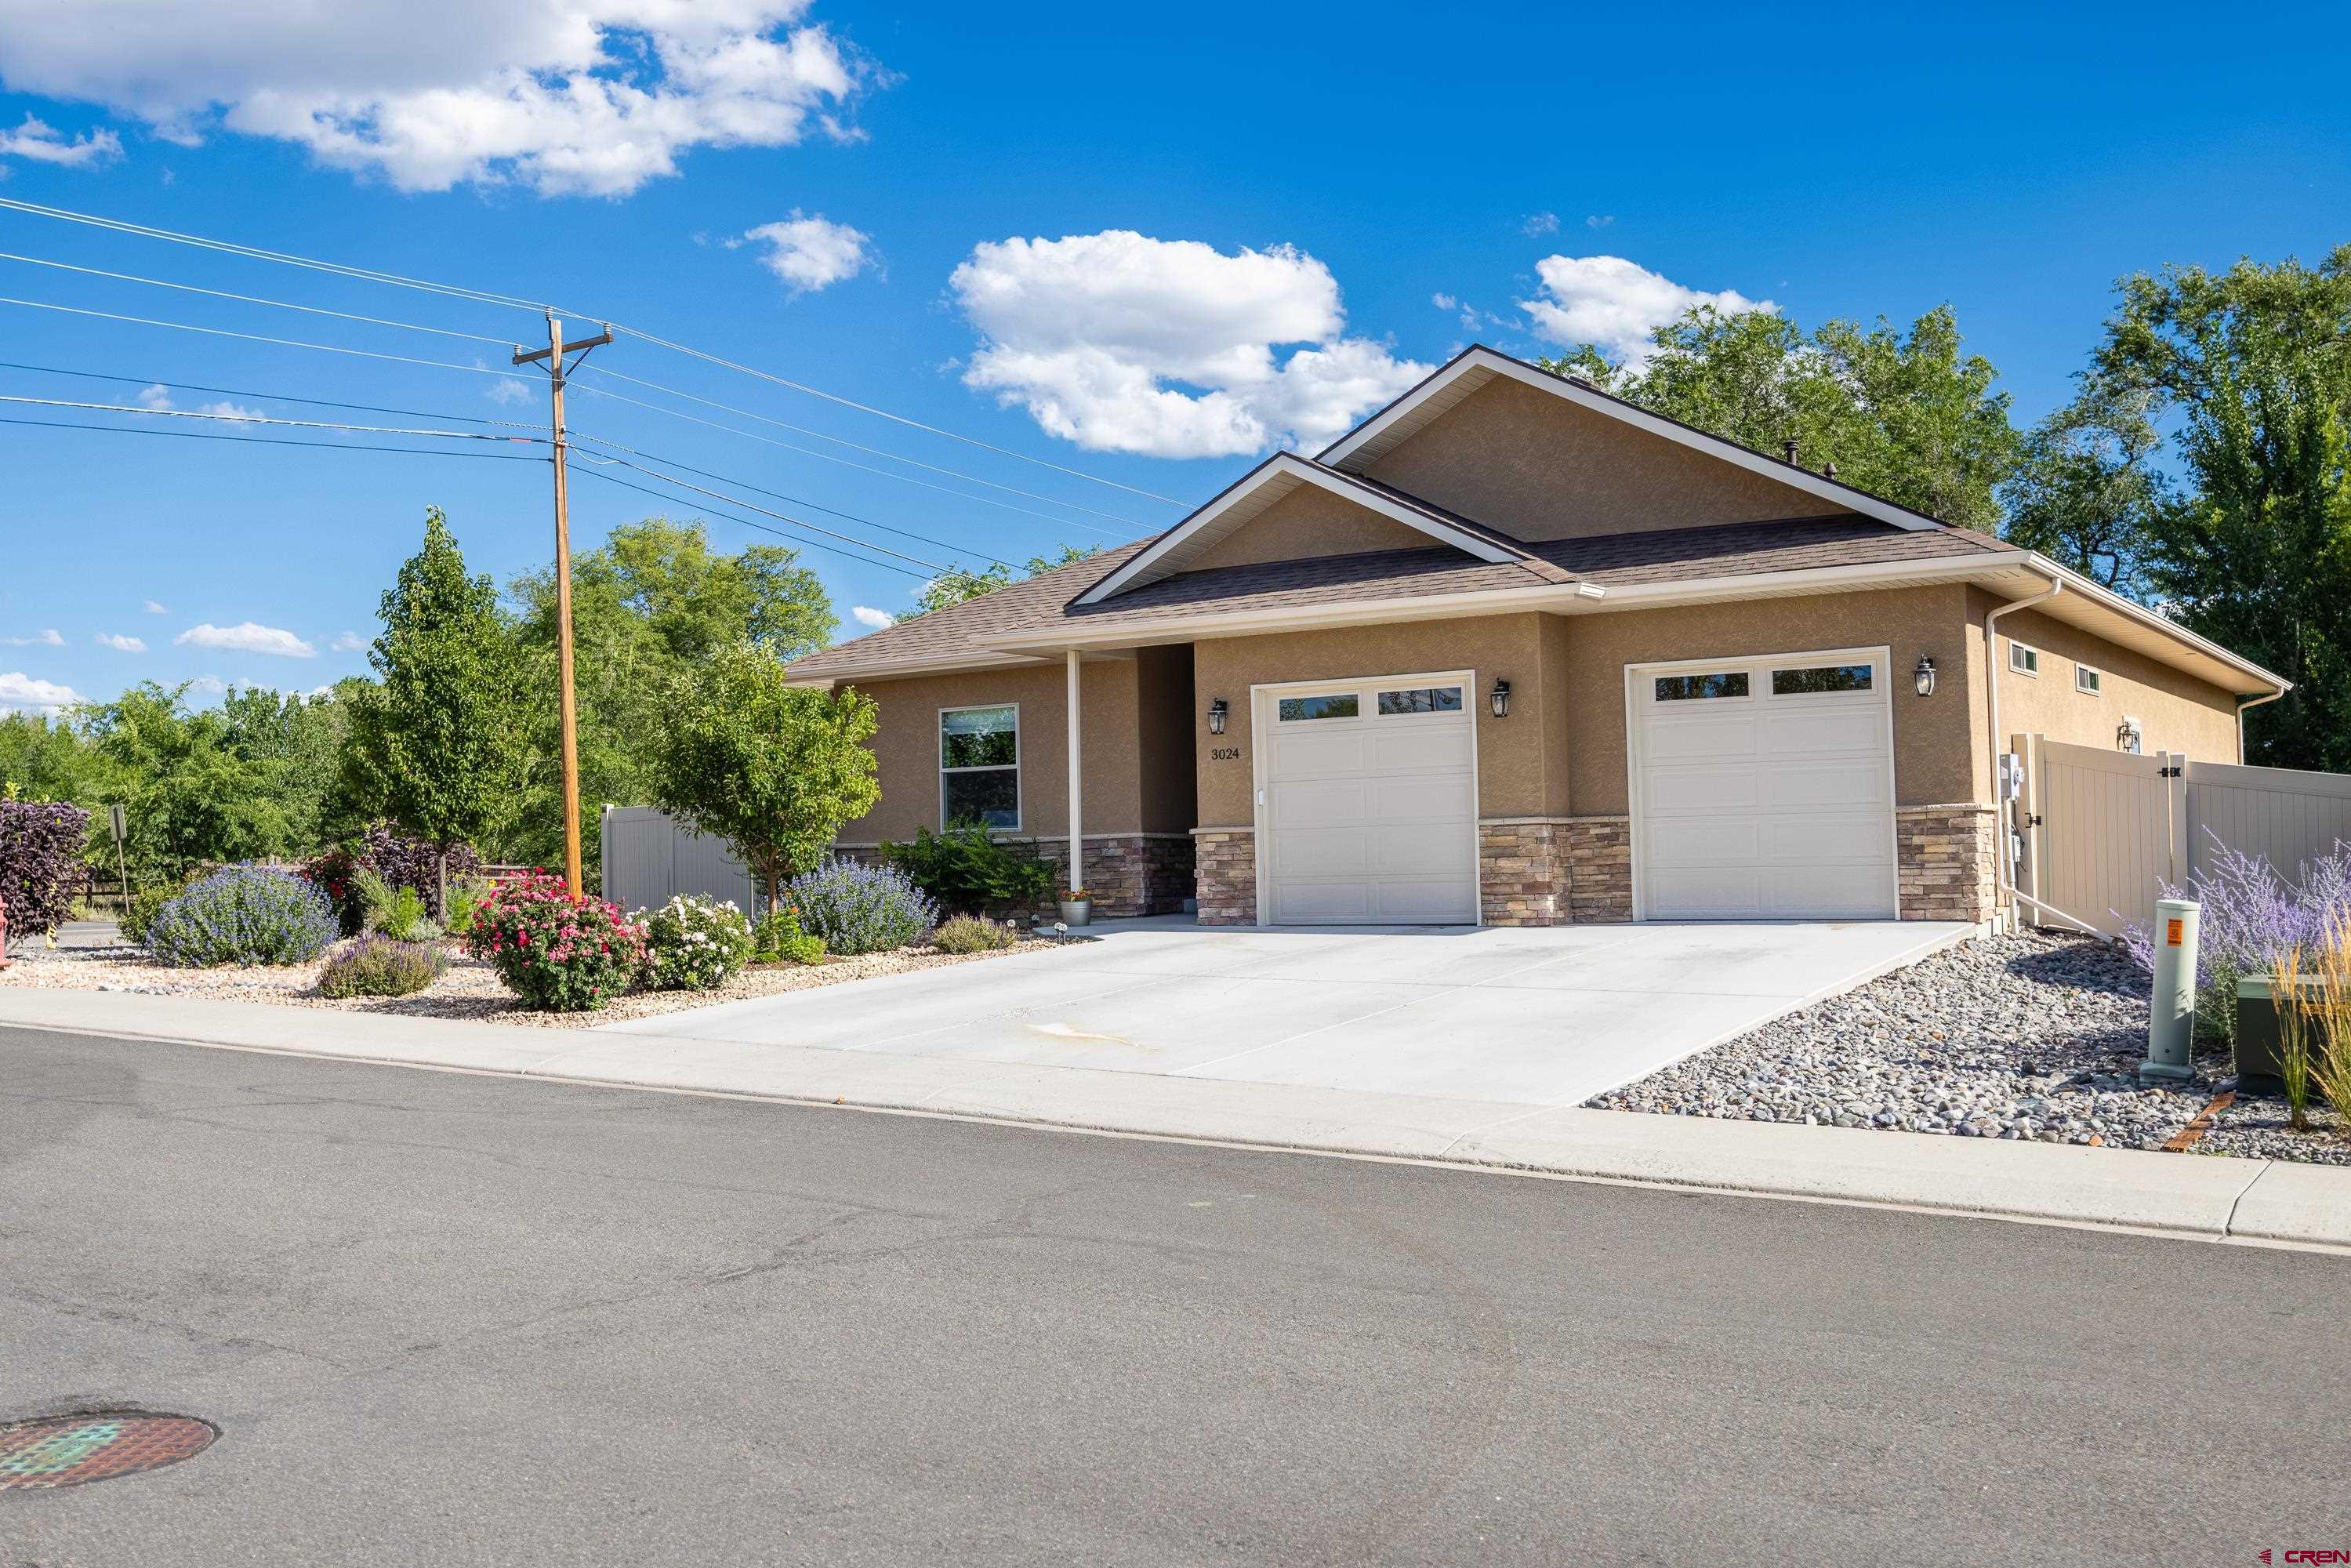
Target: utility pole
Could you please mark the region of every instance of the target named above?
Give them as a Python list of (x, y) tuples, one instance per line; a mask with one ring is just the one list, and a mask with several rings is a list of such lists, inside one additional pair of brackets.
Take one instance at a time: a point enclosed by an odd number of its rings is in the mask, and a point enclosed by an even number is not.
[(549, 348), (526, 353), (517, 347), (512, 363), (541, 362), (549, 373), (552, 398), (552, 438), (561, 766), (567, 884), (572, 899), (582, 897), (583, 886), (571, 605), (571, 574), (568, 529), (567, 437), (564, 394), (567, 377), (566, 355), (577, 355), (569, 362), (574, 368), (593, 348), (613, 341), (609, 325), (598, 337), (569, 342), (563, 341), (561, 321), (548, 311)]

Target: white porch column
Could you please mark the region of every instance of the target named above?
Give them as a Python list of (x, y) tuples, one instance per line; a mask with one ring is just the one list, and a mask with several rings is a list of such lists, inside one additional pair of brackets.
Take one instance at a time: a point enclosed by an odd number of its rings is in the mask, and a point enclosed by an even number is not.
[(1081, 654), (1077, 649), (1067, 651), (1067, 722), (1070, 862), (1069, 887), (1084, 886), (1082, 854), (1082, 785), (1081, 703)]

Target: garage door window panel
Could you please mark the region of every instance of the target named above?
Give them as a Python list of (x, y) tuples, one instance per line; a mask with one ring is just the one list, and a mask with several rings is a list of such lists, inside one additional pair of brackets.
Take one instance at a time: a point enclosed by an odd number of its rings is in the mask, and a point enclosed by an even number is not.
[(1377, 711), (1381, 717), (1424, 714), (1458, 713), (1462, 707), (1462, 689), (1457, 685), (1378, 692), (1376, 700)]
[(1771, 673), (1771, 692), (1774, 696), (1794, 696), (1870, 692), (1873, 688), (1874, 667), (1867, 663), (1774, 669)]
[(1750, 695), (1750, 675), (1744, 671), (1658, 676), (1654, 681), (1655, 700), (1664, 702), (1746, 698)]
[(943, 822), (969, 819), (997, 829), (1018, 829), (1021, 822), (1019, 776), (1019, 724), (1017, 705), (942, 710), (941, 715), (941, 814)]
[(1353, 693), (1281, 698), (1278, 706), (1278, 718), (1282, 723), (1303, 722), (1326, 719), (1352, 719), (1359, 716), (1359, 696)]

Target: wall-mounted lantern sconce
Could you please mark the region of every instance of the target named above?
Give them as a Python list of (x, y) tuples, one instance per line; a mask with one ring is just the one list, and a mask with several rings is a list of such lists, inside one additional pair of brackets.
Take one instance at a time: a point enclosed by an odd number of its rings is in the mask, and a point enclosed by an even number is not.
[(2135, 717), (2125, 716), (2118, 725), (2116, 736), (2118, 751), (2135, 755), (2142, 754), (2143, 749), (2143, 732)]
[(1492, 687), (1489, 699), (1492, 715), (1498, 719), (1505, 718), (1509, 711), (1511, 691), (1510, 684), (1507, 679), (1497, 677)]
[(1934, 659), (1930, 656), (1921, 655), (1915, 670), (1916, 693), (1922, 697), (1931, 696), (1935, 689), (1938, 667)]
[(1221, 735), (1225, 732), (1229, 708), (1226, 699), (1219, 697), (1212, 700), (1207, 710), (1207, 725), (1211, 735)]

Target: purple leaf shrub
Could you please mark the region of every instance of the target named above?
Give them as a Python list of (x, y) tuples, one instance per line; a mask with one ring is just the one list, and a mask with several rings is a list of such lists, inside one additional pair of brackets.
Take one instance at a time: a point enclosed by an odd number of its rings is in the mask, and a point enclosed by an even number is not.
[(47, 935), (68, 916), (73, 900), (88, 884), (82, 855), (87, 842), (89, 812), (63, 802), (0, 801), (0, 900), (5, 901), (8, 936), (13, 940)]

